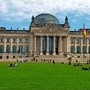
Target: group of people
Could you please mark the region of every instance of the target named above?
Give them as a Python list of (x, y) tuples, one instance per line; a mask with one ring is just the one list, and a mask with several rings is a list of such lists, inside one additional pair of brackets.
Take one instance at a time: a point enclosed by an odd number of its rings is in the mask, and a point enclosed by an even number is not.
[(90, 70), (90, 66), (89, 63), (90, 65), (90, 60), (87, 60), (86, 65), (81, 65), (83, 64), (79, 62), (81, 61), (76, 60), (76, 63), (74, 63), (74, 66), (82, 66), (82, 70)]
[(11, 67), (17, 67), (17, 63), (9, 63), (8, 66)]
[(13, 61), (12, 63), (10, 59), (8, 66), (9, 67), (17, 67), (18, 66), (16, 61), (14, 64)]
[(76, 59), (76, 63), (74, 63), (74, 66), (82, 66), (81, 62), (77, 60)]

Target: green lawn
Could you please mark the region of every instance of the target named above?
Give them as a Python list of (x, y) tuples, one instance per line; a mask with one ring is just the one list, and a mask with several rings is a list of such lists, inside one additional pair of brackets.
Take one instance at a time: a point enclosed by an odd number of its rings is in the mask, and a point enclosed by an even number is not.
[(90, 70), (82, 70), (81, 66), (76, 67), (72, 65), (57, 63), (54, 65), (51, 63), (43, 63), (37, 62), (39, 63), (34, 62), (22, 63), (18, 63), (18, 67), (7, 67), (8, 63), (6, 62), (1, 62), (0, 65), (0, 90), (90, 90)]

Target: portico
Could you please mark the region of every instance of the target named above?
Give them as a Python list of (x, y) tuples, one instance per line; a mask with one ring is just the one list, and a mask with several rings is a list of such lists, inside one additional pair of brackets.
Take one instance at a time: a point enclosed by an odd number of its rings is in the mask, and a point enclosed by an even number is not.
[[(47, 35), (49, 36), (34, 36), (34, 48), (35, 50), (34, 54), (39, 55), (61, 55), (65, 53), (67, 53), (67, 47), (66, 49), (67, 45), (67, 37), (65, 36), (58, 36), (52, 35), (54, 36), (49, 35), (51, 36)], [(37, 46), (35, 45), (38, 44)], [(37, 39), (38, 38), (40, 39)], [(39, 51), (41, 52), (38, 52)]]

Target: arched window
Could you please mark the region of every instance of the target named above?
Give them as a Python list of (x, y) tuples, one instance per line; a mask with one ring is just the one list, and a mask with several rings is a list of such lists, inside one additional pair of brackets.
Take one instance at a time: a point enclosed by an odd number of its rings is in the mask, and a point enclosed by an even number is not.
[(70, 52), (73, 53), (74, 53), (74, 46), (71, 46), (70, 48)]
[(86, 53), (86, 46), (83, 46), (83, 53)]
[(3, 45), (0, 45), (0, 53), (3, 53), (4, 49)]
[(28, 53), (29, 51), (29, 46), (27, 44), (25, 47), (25, 53)]
[(8, 44), (6, 47), (6, 53), (10, 53), (10, 46)]
[(23, 46), (21, 45), (19, 45), (19, 53), (22, 53), (23, 51)]
[(77, 46), (77, 53), (80, 53), (80, 46)]
[(13, 45), (13, 46), (12, 50), (13, 48), (13, 53), (14, 53), (18, 52), (16, 50), (16, 45)]

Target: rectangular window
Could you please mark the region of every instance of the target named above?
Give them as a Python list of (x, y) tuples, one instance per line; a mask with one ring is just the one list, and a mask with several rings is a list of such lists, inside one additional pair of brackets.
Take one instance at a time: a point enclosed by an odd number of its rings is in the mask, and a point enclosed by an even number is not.
[(71, 44), (74, 44), (74, 40), (75, 39), (71, 38)]
[(14, 37), (13, 42), (14, 43), (16, 43), (16, 39)]
[(3, 41), (2, 37), (1, 39), (0, 37), (0, 43), (4, 42)]
[(26, 39), (26, 43), (30, 42), (28, 41), (30, 40)]
[(9, 38), (8, 39), (7, 37), (6, 42), (9, 43)]
[(89, 40), (89, 45), (90, 43), (90, 38)]
[(80, 39), (77, 39), (77, 44), (80, 44)]
[(19, 42), (22, 43), (22, 39), (20, 37)]
[(86, 39), (83, 39), (83, 44), (86, 44)]

